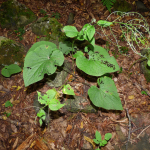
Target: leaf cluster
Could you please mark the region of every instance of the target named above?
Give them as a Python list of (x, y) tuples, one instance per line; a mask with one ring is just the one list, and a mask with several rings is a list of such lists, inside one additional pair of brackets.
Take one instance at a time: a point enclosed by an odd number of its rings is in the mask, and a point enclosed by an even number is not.
[(109, 11), (110, 13), (111, 11), (111, 9), (113, 5), (116, 1), (117, 0), (102, 0), (103, 5), (106, 6)]
[[(111, 138), (112, 136), (112, 134), (111, 133), (107, 133), (106, 132), (105, 137), (103, 141), (101, 135), (97, 130), (95, 134), (95, 139), (92, 140), (95, 142), (98, 146), (99, 144), (99, 147), (105, 146)], [(100, 148), (99, 148), (95, 150), (100, 150)]]

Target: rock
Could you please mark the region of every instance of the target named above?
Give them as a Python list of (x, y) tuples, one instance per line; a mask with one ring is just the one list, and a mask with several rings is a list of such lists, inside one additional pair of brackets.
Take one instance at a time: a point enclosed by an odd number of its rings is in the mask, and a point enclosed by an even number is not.
[[(67, 98), (65, 101), (65, 105), (62, 109), (62, 111), (65, 111), (66, 110), (70, 112), (77, 112), (81, 111), (79, 112), (91, 113), (95, 113), (97, 112), (97, 108), (94, 106), (88, 103), (90, 102), (86, 99), (82, 97), (78, 96), (71, 96), (71, 98)], [(81, 105), (83, 104), (88, 104), (86, 105)]]
[[(148, 83), (149, 81), (150, 83), (150, 66), (147, 65), (147, 61), (149, 60), (144, 60), (146, 61), (142, 61), (140, 65), (141, 65), (141, 71), (144, 75)], [(148, 58), (148, 53), (150, 53), (150, 49), (143, 49), (141, 52), (142, 55), (147, 55)]]
[(0, 8), (0, 26), (3, 28), (5, 28), (13, 30), (17, 30), (18, 28), (22, 28), (28, 24), (29, 24), (37, 19), (37, 17), (31, 10), (21, 3), (17, 2), (17, 0), (9, 0), (7, 1), (2, 3), (1, 7)]
[(33, 23), (31, 27), (34, 34), (35, 33), (37, 35), (46, 35), (50, 38), (47, 40), (51, 39), (54, 39), (58, 37), (60, 38), (60, 37), (64, 35), (61, 31), (62, 26), (63, 27), (57, 20), (58, 19), (46, 17), (42, 17), (40, 18), (34, 23)]
[(114, 11), (129, 12), (132, 8), (132, 7), (129, 3), (124, 0), (118, 0), (114, 3), (113, 8)]
[(74, 23), (75, 22), (74, 17), (74, 13), (70, 12), (72, 13), (69, 13), (68, 22), (67, 20), (67, 25), (70, 25)]
[(138, 11), (142, 12), (146, 12), (150, 11), (150, 9), (147, 8), (144, 4), (144, 3), (139, 0), (137, 1), (136, 2), (136, 6)]
[(59, 87), (63, 85), (67, 76), (68, 76), (68, 72), (70, 72), (71, 64), (65, 60), (64, 63), (65, 64), (61, 67), (59, 67), (57, 68), (61, 71), (57, 71), (53, 74), (48, 76), (47, 78), (47, 82), (46, 82), (49, 86), (54, 87)]
[(12, 40), (9, 39), (5, 37), (0, 36), (0, 57), (1, 55), (0, 60), (0, 69), (1, 69), (5, 66), (12, 64), (16, 64), (20, 66), (22, 68), (23, 68), (24, 60), (24, 55), (26, 54), (27, 50), (27, 48), (26, 48), (21, 44)]

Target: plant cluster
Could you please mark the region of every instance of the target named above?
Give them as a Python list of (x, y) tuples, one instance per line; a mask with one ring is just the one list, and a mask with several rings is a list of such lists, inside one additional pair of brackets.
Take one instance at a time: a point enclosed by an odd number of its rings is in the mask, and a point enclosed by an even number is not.
[(55, 14), (53, 11), (52, 16), (53, 18), (54, 16), (57, 20), (60, 19), (61, 16), (60, 13), (56, 12)]
[[(94, 143), (96, 143), (96, 144), (100, 146), (98, 147), (102, 147), (106, 145), (110, 139), (111, 139), (112, 135), (111, 133), (107, 133), (105, 134), (105, 138), (103, 141), (101, 135), (97, 130), (95, 134), (95, 139), (93, 139)], [(100, 148), (98, 148), (95, 150), (100, 150)]]
[[(93, 76), (98, 77), (97, 83), (98, 87), (96, 86), (91, 86), (88, 91), (89, 98), (96, 107), (101, 107), (110, 110), (110, 109), (117, 110), (123, 110), (120, 98), (113, 80), (107, 76), (108, 73), (112, 73), (118, 71), (122, 71), (118, 65), (116, 59), (112, 56), (110, 58), (108, 51), (103, 48), (95, 44), (95, 40), (94, 36), (95, 32), (95, 25), (99, 25), (104, 33), (103, 27), (108, 27), (111, 29), (113, 25), (118, 23), (121, 26), (123, 34), (127, 42), (130, 43), (131, 48), (135, 48), (132, 45), (131, 40), (135, 42), (138, 45), (140, 41), (143, 44), (147, 44), (147, 42), (143, 35), (140, 33), (132, 22), (117, 22), (116, 20), (111, 22), (103, 20), (100, 20), (94, 25), (90, 24), (85, 24), (79, 33), (76, 28), (77, 27), (71, 26), (65, 26), (62, 30), (68, 38), (71, 38), (71, 43), (64, 41), (59, 43), (59, 50), (54, 43), (46, 41), (37, 42), (31, 47), (26, 56), (25, 59), (23, 71), (23, 76), (24, 82), (26, 87), (30, 85), (43, 79), (45, 74), (51, 75), (56, 72), (57, 66), (62, 66), (64, 62), (64, 55), (72, 54), (72, 59), (76, 60), (76, 66), (81, 70), (87, 74)], [(55, 89), (52, 89), (48, 91), (43, 96), (38, 91), (38, 98), (39, 102), (49, 107), (50, 110), (55, 111), (59, 109), (65, 105), (60, 103), (58, 94)], [(67, 84), (66, 86), (65, 84), (59, 89), (63, 89), (63, 93), (71, 95), (74, 95), (73, 89)], [(88, 41), (89, 44), (85, 46), (84, 50), (80, 50), (76, 48), (75, 43), (77, 41)], [(44, 120), (46, 116), (44, 112), (43, 107), (38, 114), (40, 118), (40, 124), (42, 124), (42, 120)], [(130, 41), (127, 37), (129, 33), (129, 29), (132, 33), (129, 35), (133, 35), (132, 36)], [(127, 30), (123, 29), (123, 26), (127, 28)], [(123, 17), (126, 14), (122, 13)], [(116, 40), (118, 48), (119, 46)], [(114, 38), (116, 36), (113, 34)], [(10, 71), (6, 69), (5, 71)]]
[(20, 28), (22, 27), (18, 28), (20, 29), (13, 31), (18, 34), (16, 35), (19, 37), (20, 41), (24, 39), (23, 38), (22, 36), (25, 32), (24, 28)]
[(106, 6), (109, 11), (110, 13), (111, 11), (111, 9), (114, 4), (116, 1), (117, 0), (102, 0), (103, 5)]

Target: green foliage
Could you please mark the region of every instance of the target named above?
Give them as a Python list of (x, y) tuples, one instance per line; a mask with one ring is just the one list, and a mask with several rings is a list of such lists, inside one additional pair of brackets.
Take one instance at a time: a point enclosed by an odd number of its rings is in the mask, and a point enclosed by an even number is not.
[[(69, 54), (69, 52), (74, 52), (74, 43), (76, 39), (82, 41), (87, 40), (90, 45), (85, 46), (85, 52), (88, 56), (87, 59), (82, 51), (77, 51), (73, 56), (76, 60), (76, 64), (79, 69), (90, 75), (95, 76), (101, 76), (107, 73), (115, 72), (120, 70), (120, 69), (114, 57), (110, 57), (107, 51), (103, 48), (99, 46), (95, 45), (95, 37), (94, 39), (95, 30), (94, 26), (89, 24), (85, 24), (80, 32), (77, 31), (76, 27), (72, 26), (64, 26), (63, 31), (67, 37), (74, 38), (72, 44), (72, 50), (70, 44), (68, 48), (66, 48), (68, 43), (60, 43), (61, 51), (56, 48), (56, 45), (50, 42), (46, 42), (44, 41), (35, 43), (28, 52), (26, 56), (23, 71), (23, 76), (26, 87), (44, 78), (44, 73), (49, 75), (54, 73), (57, 69), (56, 65), (60, 66), (64, 63), (64, 58), (63, 53)], [(97, 87), (93, 86), (89, 89), (88, 93), (91, 100), (94, 105), (98, 107), (102, 107), (106, 109), (110, 109), (123, 110), (122, 105), (116, 88), (112, 79), (106, 76), (104, 77), (100, 77), (98, 81), (98, 85), (102, 88), (98, 89)], [(74, 95), (74, 93), (70, 86), (71, 85), (66, 85), (63, 89), (64, 94)], [(98, 24), (104, 27), (110, 26), (113, 23), (105, 21), (98, 21)], [(39, 117), (44, 117), (45, 116), (42, 110)], [(48, 105), (47, 102), (45, 103), (42, 101), (43, 104)], [(49, 109), (53, 110), (53, 106)], [(62, 49), (67, 49), (65, 51)]]
[(146, 95), (148, 95), (146, 91), (141, 91), (141, 94)]
[(4, 115), (5, 113), (8, 118), (11, 114), (11, 112), (8, 113), (6, 112), (4, 112)]
[(106, 76), (99, 78), (97, 82), (99, 86), (99, 88), (98, 88), (95, 86), (91, 86), (88, 91), (88, 96), (89, 94), (90, 99), (95, 106), (110, 110), (110, 109), (117, 110), (123, 110), (119, 95), (117, 92), (117, 90), (113, 80), (110, 78)]
[(40, 13), (46, 15), (47, 12), (45, 10), (41, 9), (40, 8)]
[(44, 15), (44, 17), (48, 17), (49, 16), (45, 14), (48, 12), (44, 11), (46, 10), (40, 9), (40, 13)]
[(122, 54), (127, 54), (129, 50), (127, 47), (123, 46), (121, 46), (119, 52)]
[(64, 94), (73, 95), (75, 95), (74, 91), (69, 84), (65, 85), (64, 84), (64, 88), (62, 90)]
[(10, 77), (13, 73), (14, 74), (21, 72), (22, 70), (19, 66), (15, 64), (10, 64), (12, 65), (6, 66), (2, 69), (1, 74), (6, 77)]
[(53, 11), (52, 16), (53, 18), (54, 16), (57, 20), (60, 19), (61, 16), (60, 13), (56, 12), (55, 14)]
[[(125, 40), (129, 46), (134, 52), (142, 57), (146, 58), (146, 59), (150, 60), (150, 58), (146, 56), (144, 56), (140, 53), (137, 51), (137, 47), (139, 47), (139, 49), (146, 49), (150, 47), (150, 45), (149, 41), (146, 37), (145, 35), (150, 36), (149, 26), (147, 22), (144, 17), (140, 14), (136, 12), (125, 12), (115, 11), (117, 12), (113, 12), (108, 16), (106, 21), (112, 19), (113, 16), (114, 20), (113, 22), (112, 20), (113, 25), (118, 25), (118, 28), (122, 30), (121, 40)], [(116, 35), (115, 34), (113, 30), (113, 26), (109, 26), (109, 27), (111, 34), (115, 40), (115, 42), (110, 39), (109, 39), (107, 34), (109, 31), (106, 34), (102, 26), (100, 26), (100, 27), (107, 39), (109, 41), (114, 45), (118, 47), (118, 49), (120, 49), (120, 45), (118, 44), (118, 40)], [(149, 60), (147, 64), (150, 65), (150, 61)], [(116, 19), (115, 17), (116, 14)]]
[(13, 31), (18, 34), (16, 35), (19, 37), (20, 41), (24, 39), (23, 38), (22, 36), (25, 32), (24, 28), (18, 28), (20, 29)]
[(6, 101), (5, 103), (5, 107), (10, 107), (8, 106), (12, 107), (13, 105), (10, 101)]
[[(45, 113), (44, 108), (48, 106), (48, 109), (54, 111), (56, 111), (63, 107), (66, 104), (61, 104), (59, 100), (59, 95), (57, 91), (55, 90), (57, 89), (51, 89), (47, 91), (45, 95), (44, 93), (43, 97), (41, 93), (37, 91), (38, 95), (38, 99), (39, 103), (44, 104), (44, 107), (40, 109), (38, 113), (37, 114), (38, 117), (40, 117), (39, 121), (40, 125), (41, 126), (43, 122), (46, 118), (46, 111)], [(64, 87), (62, 91), (63, 91), (64, 94), (73, 95), (75, 95), (73, 90), (69, 84), (65, 85), (62, 86)]]
[(109, 11), (110, 13), (111, 11), (111, 9), (113, 5), (116, 1), (117, 0), (102, 0), (103, 5), (106, 6)]
[[(99, 147), (105, 146), (111, 138), (112, 136), (112, 134), (111, 133), (107, 133), (105, 134), (105, 138), (103, 141), (101, 135), (97, 130), (95, 134), (95, 139), (92, 140), (95, 142), (98, 146), (99, 144)], [(100, 150), (100, 148), (99, 148), (95, 150)]]
[[(28, 52), (25, 58), (24, 66), (23, 71), (23, 76), (25, 84), (25, 86), (27, 86), (31, 84), (41, 80), (42, 78), (43, 80), (44, 74), (52, 75), (50, 74), (52, 74), (56, 71), (57, 67), (55, 66), (60, 66), (62, 65), (64, 61), (64, 57), (62, 52), (59, 50), (57, 48), (55, 44), (50, 42), (45, 41), (41, 41), (34, 44), (33, 45)], [(30, 79), (29, 77), (30, 75)]]
[(71, 52), (75, 52), (75, 51), (77, 47), (75, 46), (72, 47), (72, 43), (66, 40), (64, 41), (59, 43), (59, 48), (62, 52), (63, 54), (67, 55)]

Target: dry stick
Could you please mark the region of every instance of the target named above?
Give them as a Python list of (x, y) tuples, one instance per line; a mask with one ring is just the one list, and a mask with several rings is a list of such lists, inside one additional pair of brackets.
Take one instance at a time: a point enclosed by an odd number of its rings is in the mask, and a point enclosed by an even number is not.
[(141, 85), (136, 82), (133, 84), (140, 86), (145, 92), (146, 90), (147, 95), (150, 96), (150, 95), (147, 89), (143, 88)]
[(136, 60), (130, 67), (128, 71), (128, 73), (133, 66), (135, 64), (138, 62), (144, 61), (148, 59), (145, 58), (141, 58), (141, 59)]
[(130, 141), (131, 129), (131, 120), (128, 110), (128, 108), (126, 108), (127, 118), (128, 116), (129, 122), (129, 126), (128, 124), (129, 128), (128, 135), (128, 139), (126, 145), (126, 150), (128, 149), (128, 144)]
[(147, 126), (147, 127), (140, 132), (140, 135), (139, 133), (137, 137), (139, 140), (139, 136), (146, 130), (150, 127), (150, 125)]

